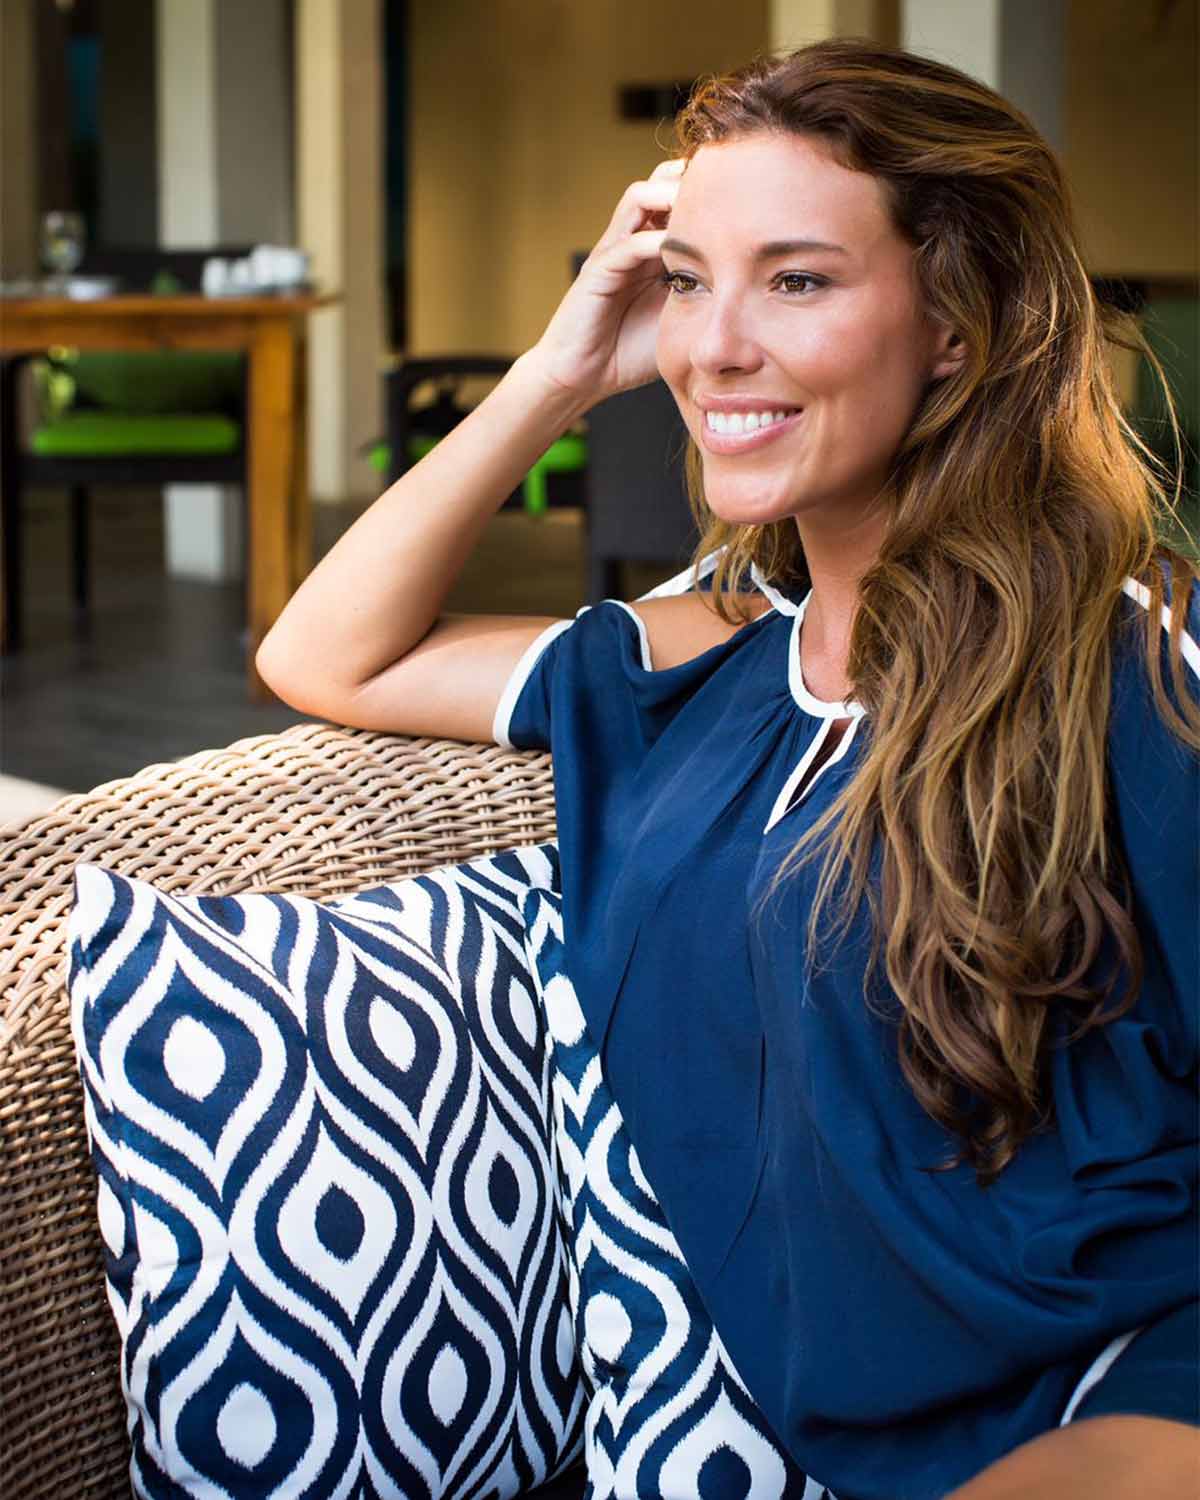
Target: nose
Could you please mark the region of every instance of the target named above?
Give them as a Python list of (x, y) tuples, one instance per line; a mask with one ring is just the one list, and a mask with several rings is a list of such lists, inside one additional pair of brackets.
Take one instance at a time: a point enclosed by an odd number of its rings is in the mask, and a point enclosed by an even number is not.
[(714, 294), (705, 304), (702, 325), (696, 328), (691, 350), (691, 363), (696, 370), (707, 375), (752, 371), (760, 367), (763, 361), (762, 351), (753, 333), (742, 298), (731, 293), (723, 296)]

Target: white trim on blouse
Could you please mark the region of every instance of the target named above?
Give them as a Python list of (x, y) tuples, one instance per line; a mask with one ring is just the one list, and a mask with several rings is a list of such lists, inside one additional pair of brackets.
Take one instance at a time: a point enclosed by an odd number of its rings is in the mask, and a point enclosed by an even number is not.
[(625, 601), (615, 599), (603, 601), (615, 604), (629, 615), (633, 621), (637, 630), (639, 641), (642, 670), (649, 672), (653, 670), (648, 636), (645, 624), (640, 615)]
[(793, 697), (799, 706), (813, 716), (824, 719), (859, 718), (865, 716), (866, 709), (856, 702), (829, 702), (820, 699), (810, 692), (803, 680), (800, 653), (800, 633), (804, 615), (812, 595), (812, 589), (795, 608), (789, 648), (788, 667), (789, 683)]
[(661, 583), (651, 590), (638, 597), (638, 601), (642, 600), (673, 596), (688, 592), (692, 587), (694, 572), (697, 579), (704, 579), (714, 572), (724, 548), (718, 548), (701, 559), (697, 569), (689, 567)]
[(751, 564), (751, 578), (755, 585), (764, 595), (781, 615), (790, 616), (798, 615), (804, 605), (795, 603), (767, 582), (756, 563)]
[(806, 773), (814, 758), (833, 732), (834, 718), (829, 718), (815, 736), (802, 757), (783, 785), (763, 829), (765, 835), (793, 808), (803, 802), (828, 769), (843, 759), (849, 750), (862, 719), (860, 715), (851, 718), (835, 750), (821, 766), (793, 802), (794, 790), (802, 784)]
[(1086, 1395), (1103, 1379), (1117, 1359), (1143, 1328), (1139, 1327), (1114, 1339), (1096, 1358), (1081, 1378), (1069, 1399), (1060, 1422), (1060, 1427), (1068, 1424), (1072, 1419), (1077, 1408)]
[[(1196, 676), (1200, 679), (1200, 644), (1184, 629), (1181, 633), (1181, 655)], [(1122, 587), (1125, 594), (1134, 600), (1145, 610), (1149, 611), (1151, 599), (1150, 590), (1144, 585), (1131, 577), (1126, 579)], [(1164, 602), (1161, 608), (1161, 622), (1163, 630), (1169, 635), (1170, 629), (1170, 607)]]

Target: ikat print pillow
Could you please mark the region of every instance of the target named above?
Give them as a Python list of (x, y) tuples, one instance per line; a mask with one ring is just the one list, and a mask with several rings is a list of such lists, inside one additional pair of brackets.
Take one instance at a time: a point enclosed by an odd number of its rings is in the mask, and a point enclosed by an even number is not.
[(565, 964), (560, 897), (556, 889), (530, 889), (523, 902), (527, 944), (554, 1053), (552, 1093), (561, 1197), (571, 1259), (570, 1294), (577, 1344), (591, 1393), (584, 1427), (589, 1500), (824, 1500), (836, 1498), (799, 1470), (775, 1439), (738, 1376), (706, 1312), (611, 1095)]
[(553, 876), (552, 848), (513, 851), (326, 903), (270, 894), (177, 897), (95, 865), (77, 865), (69, 935), (72, 1014), (98, 1189), (108, 1293), (120, 1332), (136, 1491), (145, 1496), (508, 1497), (534, 1487), (579, 1453), (584, 1397), (575, 1355), (551, 1153), (547, 1046), (524, 950), (521, 897)]

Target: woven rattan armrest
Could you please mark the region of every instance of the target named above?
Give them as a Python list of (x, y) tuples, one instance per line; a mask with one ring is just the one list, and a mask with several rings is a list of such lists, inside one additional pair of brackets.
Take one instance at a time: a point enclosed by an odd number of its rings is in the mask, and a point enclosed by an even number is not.
[(269, 889), (323, 900), (499, 849), (542, 841), (555, 834), (549, 757), (444, 741), (414, 740), (312, 723), (157, 766), (65, 800), (0, 841), (0, 1495), (6, 1499), (129, 1496), (129, 1454), (114, 1325), (104, 1292), (99, 1232), (67, 1003), (65, 932), (76, 862), (100, 864), (172, 891), (213, 894)]

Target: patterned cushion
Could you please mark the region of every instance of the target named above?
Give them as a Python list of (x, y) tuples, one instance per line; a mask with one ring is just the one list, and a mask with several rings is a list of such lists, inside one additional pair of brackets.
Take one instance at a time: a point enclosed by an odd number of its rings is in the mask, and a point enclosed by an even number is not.
[(78, 865), (69, 934), (72, 1011), (96, 1170), (109, 1295), (122, 1339), (136, 1490), (148, 1496), (510, 1496), (537, 1485), (579, 1451), (584, 1395), (576, 1368), (551, 1154), (547, 1049), (522, 942), (521, 896), (553, 874), (546, 851), (510, 852), (324, 904), (275, 894), (176, 897), (95, 865)]
[(677, 1500), (819, 1500), (828, 1493), (799, 1470), (776, 1441), (737, 1374), (703, 1306), (677, 1244), (640, 1165), (606, 1081), (564, 962), (560, 896), (555, 889), (531, 889), (523, 901), (527, 944), (553, 1044), (553, 1095), (560, 1192), (572, 1255), (570, 1294), (578, 1347), (592, 1394), (584, 1428), (590, 1500)]

